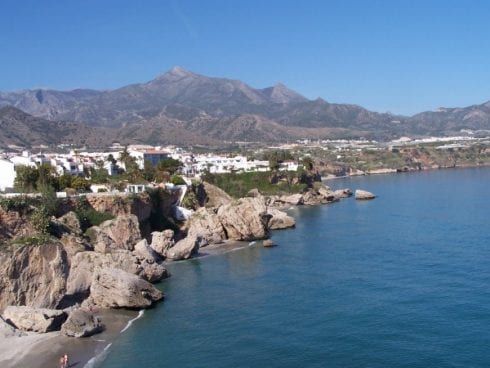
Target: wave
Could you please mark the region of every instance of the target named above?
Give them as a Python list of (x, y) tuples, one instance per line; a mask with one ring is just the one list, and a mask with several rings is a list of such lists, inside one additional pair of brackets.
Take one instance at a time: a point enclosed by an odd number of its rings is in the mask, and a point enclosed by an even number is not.
[(142, 317), (144, 313), (144, 311), (143, 309), (139, 311), (138, 315), (134, 318), (128, 321), (128, 322), (125, 327), (121, 330), (121, 334), (122, 333), (128, 329), (132, 324), (134, 321)]
[(109, 348), (111, 347), (112, 343), (109, 343), (109, 344), (105, 346), (101, 353), (98, 354), (91, 358), (84, 366), (84, 368), (95, 368), (97, 363), (101, 363), (106, 357), (108, 353)]

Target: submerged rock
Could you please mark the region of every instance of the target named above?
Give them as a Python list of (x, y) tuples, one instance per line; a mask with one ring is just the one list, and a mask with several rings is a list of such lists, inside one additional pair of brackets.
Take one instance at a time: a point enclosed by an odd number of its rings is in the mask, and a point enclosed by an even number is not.
[(2, 317), (6, 322), (18, 329), (25, 331), (30, 331), (42, 333), (59, 330), (61, 326), (67, 317), (66, 313), (61, 310), (57, 310), (42, 308), (35, 308), (24, 306), (8, 306), (3, 312)]
[(99, 319), (89, 312), (82, 308), (78, 308), (71, 311), (66, 322), (62, 325), (61, 330), (61, 334), (72, 337), (87, 337), (100, 332), (104, 329)]
[(266, 247), (273, 247), (274, 245), (273, 241), (271, 239), (267, 239), (263, 241), (263, 246)]

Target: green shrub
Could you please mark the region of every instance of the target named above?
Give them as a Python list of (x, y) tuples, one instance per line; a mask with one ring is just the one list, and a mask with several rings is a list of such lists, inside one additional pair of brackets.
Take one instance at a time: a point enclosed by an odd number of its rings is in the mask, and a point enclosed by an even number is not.
[(186, 185), (186, 183), (184, 179), (179, 175), (172, 175), (170, 179), (170, 182), (175, 185)]
[(26, 214), (29, 210), (36, 202), (35, 198), (28, 197), (24, 195), (14, 197), (6, 198), (0, 198), (0, 207), (5, 211), (14, 211)]
[(75, 208), (75, 212), (77, 215), (80, 222), (81, 230), (85, 232), (89, 228), (92, 226), (99, 226), (102, 222), (113, 219), (114, 217), (111, 213), (107, 212), (101, 212), (97, 211), (90, 205), (85, 197), (80, 197), (77, 201)]

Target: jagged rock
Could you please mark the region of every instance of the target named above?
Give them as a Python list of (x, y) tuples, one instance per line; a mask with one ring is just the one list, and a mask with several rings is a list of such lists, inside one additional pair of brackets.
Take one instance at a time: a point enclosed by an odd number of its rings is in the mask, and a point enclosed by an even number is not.
[(158, 262), (159, 258), (158, 254), (149, 246), (147, 240), (143, 239), (137, 243), (134, 247), (133, 254), (140, 260), (144, 260), (150, 263)]
[(266, 247), (273, 247), (274, 245), (273, 241), (271, 239), (267, 239), (263, 241), (263, 246)]
[(341, 198), (347, 198), (351, 196), (353, 194), (351, 190), (347, 188), (343, 189), (335, 190), (333, 193), (335, 197), (340, 199)]
[(62, 243), (67, 255), (69, 263), (71, 263), (71, 260), (75, 254), (84, 251), (88, 251), (93, 250), (93, 247), (83, 238), (79, 236), (74, 235), (65, 233), (61, 236), (60, 241)]
[(189, 225), (188, 236), (202, 237), (209, 244), (218, 244), (223, 242), (226, 238), (226, 234), (224, 229), (221, 223), (219, 218), (215, 212), (209, 209), (203, 208), (199, 208), (193, 215), (190, 220)]
[(218, 207), (233, 201), (233, 198), (231, 197), (225, 192), (221, 189), (204, 181), (203, 185), (205, 194), (205, 199), (203, 202), (206, 207)]
[(363, 190), (359, 190), (359, 189), (355, 191), (355, 199), (358, 200), (368, 200), (373, 199), (376, 197), (373, 193)]
[(113, 249), (122, 249), (133, 250), (135, 245), (141, 238), (141, 234), (139, 228), (138, 218), (134, 215), (123, 215), (111, 220), (107, 220), (98, 226), (91, 227), (88, 231), (95, 250), (102, 253), (105, 253)]
[(7, 306), (2, 315), (2, 318), (8, 323), (18, 329), (25, 331), (43, 332), (42, 333), (59, 330), (64, 321), (66, 320), (67, 316), (65, 312), (61, 310), (48, 309), (42, 308), (35, 308), (24, 306)]
[(161, 232), (152, 232), (152, 240), (150, 246), (156, 253), (163, 257), (164, 257), (168, 249), (173, 246), (175, 242), (173, 238), (174, 234), (173, 230), (168, 229)]
[(303, 203), (306, 205), (314, 205), (325, 204), (329, 202), (327, 198), (326, 198), (315, 190), (311, 189), (309, 190), (303, 194)]
[(16, 329), (12, 326), (6, 322), (0, 316), (0, 338), (4, 338), (19, 337), (24, 336), (27, 334), (26, 333)]
[(162, 259), (147, 243), (146, 239), (143, 239), (135, 245), (135, 249), (133, 253), (139, 262), (139, 265), (143, 268), (144, 272), (137, 273), (141, 276), (146, 280), (150, 282), (157, 282), (163, 278), (168, 276), (166, 269), (158, 262)]
[(254, 198), (243, 198), (233, 202), (223, 205), (218, 208), (217, 214), (220, 222), (225, 230), (228, 239), (235, 240), (243, 240), (247, 241), (261, 239), (267, 237), (267, 226), (270, 216), (266, 211), (265, 199), (262, 197)]
[(295, 205), (299, 205), (303, 204), (303, 195), (299, 193), (295, 194), (287, 195), (280, 196), (278, 200), (281, 202), (288, 204)]
[(295, 225), (295, 219), (284, 212), (276, 209), (268, 209), (268, 213), (273, 217), (269, 220), (268, 227), (271, 231), (272, 230), (282, 229), (294, 227)]
[(317, 191), (318, 194), (324, 197), (327, 201), (327, 202), (331, 202), (336, 200), (335, 194), (327, 187), (320, 187)]
[(111, 268), (106, 268), (99, 271), (94, 277), (90, 290), (90, 302), (98, 306), (106, 308), (146, 308), (152, 305), (152, 303), (163, 298), (163, 293), (148, 282), (135, 275), (129, 273), (120, 269)]
[(68, 268), (66, 251), (60, 243), (55, 242), (53, 243), (41, 245), (23, 246), (15, 250), (13, 254), (9, 257), (3, 257), (0, 266), (0, 310), (9, 305), (24, 305), (39, 308), (56, 308), (61, 299), (62, 299), (66, 289), (66, 281), (68, 274)]
[(56, 223), (61, 225), (65, 227), (66, 231), (71, 233), (75, 235), (81, 235), (82, 232), (80, 222), (75, 212), (71, 211), (69, 211), (69, 212), (60, 217), (56, 220)]
[(171, 260), (178, 260), (187, 259), (198, 252), (201, 241), (202, 243), (202, 238), (190, 235), (175, 244), (172, 248), (168, 249), (166, 253), (166, 257)]
[(72, 337), (87, 337), (100, 332), (103, 330), (100, 320), (91, 313), (82, 308), (78, 308), (71, 311), (66, 322), (62, 325), (61, 330), (61, 334)]

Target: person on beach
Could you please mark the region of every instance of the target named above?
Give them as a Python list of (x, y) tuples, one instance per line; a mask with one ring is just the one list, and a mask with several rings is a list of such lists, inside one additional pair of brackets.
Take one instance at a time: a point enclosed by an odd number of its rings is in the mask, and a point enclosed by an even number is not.
[(65, 353), (63, 357), (63, 364), (64, 362), (63, 368), (68, 368), (69, 366), (69, 362), (68, 355)]
[(64, 356), (61, 356), (59, 360), (60, 368), (65, 368), (65, 361)]

